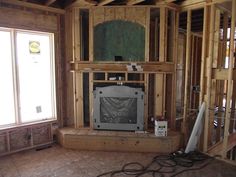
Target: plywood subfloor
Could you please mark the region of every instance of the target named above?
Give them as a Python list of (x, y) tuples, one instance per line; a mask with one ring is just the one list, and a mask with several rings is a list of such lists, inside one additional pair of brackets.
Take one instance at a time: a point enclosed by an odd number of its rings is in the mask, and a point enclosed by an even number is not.
[[(95, 177), (99, 174), (107, 171), (120, 169), (122, 165), (126, 163), (135, 161), (140, 162), (145, 165), (150, 162), (152, 158), (157, 154), (153, 153), (131, 153), (113, 152), (91, 151), (85, 151), (71, 150), (65, 149), (57, 145), (54, 145), (50, 148), (39, 151), (31, 150), (23, 152), (18, 153), (0, 158), (0, 177)], [(233, 166), (218, 160), (213, 160), (208, 166), (203, 169), (196, 171), (192, 171), (186, 172), (177, 176), (178, 177), (235, 177), (236, 173), (236, 166)], [(123, 174), (118, 177), (127, 177)], [(141, 177), (149, 177), (149, 175), (145, 175)]]

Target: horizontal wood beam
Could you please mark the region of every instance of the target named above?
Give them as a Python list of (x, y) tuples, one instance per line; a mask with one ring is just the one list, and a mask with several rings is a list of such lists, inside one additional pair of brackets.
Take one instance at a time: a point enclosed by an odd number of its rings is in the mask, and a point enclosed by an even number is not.
[(76, 1), (72, 3), (72, 4), (67, 7), (68, 8), (75, 6), (92, 6), (97, 5), (97, 2), (93, 0), (76, 0)]
[(57, 1), (55, 0), (47, 0), (45, 3), (46, 6), (49, 6), (55, 2)]
[[(131, 63), (119, 63), (115, 64), (111, 63), (100, 63), (82, 62), (78, 62), (76, 63), (71, 63), (71, 71), (82, 72), (131, 72), (127, 70), (127, 65)], [(170, 63), (160, 62), (151, 62), (147, 63), (136, 63), (144, 70), (142, 71), (132, 71), (135, 73), (172, 73), (175, 71), (174, 68), (174, 64)]]
[(15, 5), (23, 7), (35, 9), (45, 11), (56, 13), (60, 14), (64, 14), (65, 12), (65, 10), (54, 8), (41, 5), (31, 3), (27, 2), (20, 1), (16, 0), (0, 0), (0, 3), (3, 3)]
[(127, 5), (133, 5), (146, 1), (144, 0), (128, 0), (127, 3)]
[[(213, 68), (212, 71), (212, 79), (221, 80), (227, 80), (228, 78), (228, 69), (219, 69)], [(233, 80), (236, 80), (236, 69), (233, 69)]]
[(102, 6), (110, 3), (114, 1), (115, 0), (101, 0), (98, 4), (98, 6)]
[[(213, 155), (217, 155), (221, 154), (221, 153), (223, 149), (223, 141), (220, 142), (214, 145), (210, 148), (209, 147), (208, 153)], [(227, 151), (231, 150), (232, 148), (236, 146), (236, 133), (232, 133), (234, 134), (230, 134), (228, 137), (228, 140)]]

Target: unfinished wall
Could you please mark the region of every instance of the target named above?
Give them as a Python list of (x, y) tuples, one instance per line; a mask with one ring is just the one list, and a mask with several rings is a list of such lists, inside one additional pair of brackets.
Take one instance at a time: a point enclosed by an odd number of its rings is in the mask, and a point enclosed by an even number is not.
[(64, 53), (62, 49), (64, 40), (64, 22), (63, 11), (58, 13), (54, 11), (49, 8), (44, 8), (47, 10), (43, 10), (39, 8), (34, 8), (34, 4), (31, 8), (22, 7), (17, 5), (8, 4), (7, 2), (0, 2), (0, 27), (13, 28), (28, 30), (39, 31), (54, 33), (55, 59), (56, 98), (57, 104), (57, 114), (58, 122), (50, 122), (38, 125), (36, 124), (25, 126), (26, 127), (0, 129), (0, 155), (34, 147), (52, 142), (55, 127), (63, 126), (63, 120), (65, 113), (65, 108), (64, 93), (65, 87), (64, 89), (65, 76), (64, 78), (65, 66)]

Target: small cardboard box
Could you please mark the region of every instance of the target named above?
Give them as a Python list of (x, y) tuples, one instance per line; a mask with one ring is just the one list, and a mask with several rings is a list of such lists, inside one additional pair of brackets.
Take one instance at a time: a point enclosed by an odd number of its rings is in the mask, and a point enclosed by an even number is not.
[(167, 136), (167, 121), (162, 121), (164, 120), (158, 121), (160, 120), (155, 120), (155, 136)]

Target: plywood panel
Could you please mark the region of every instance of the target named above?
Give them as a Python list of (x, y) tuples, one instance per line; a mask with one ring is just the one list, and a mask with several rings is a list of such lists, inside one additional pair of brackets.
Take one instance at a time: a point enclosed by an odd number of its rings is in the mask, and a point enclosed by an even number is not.
[(117, 7), (116, 9), (115, 7), (115, 19), (118, 20), (124, 20), (125, 18), (125, 12), (126, 14), (125, 8), (121, 7)]
[(94, 13), (92, 14), (93, 16), (93, 23), (94, 21), (93, 26), (95, 26), (100, 23), (103, 23), (105, 19), (104, 15), (105, 9), (103, 8), (95, 7), (97, 8), (93, 8), (90, 10)]
[(147, 24), (146, 17), (147, 13), (146, 13), (148, 8), (144, 7), (95, 7), (97, 8), (92, 8), (91, 10), (93, 13), (93, 17), (94, 21), (93, 25), (95, 26), (99, 24), (107, 21), (116, 20), (127, 20), (133, 22), (138, 23), (144, 26)]
[(108, 21), (116, 19), (115, 18), (115, 9), (113, 8), (105, 8), (105, 21)]

